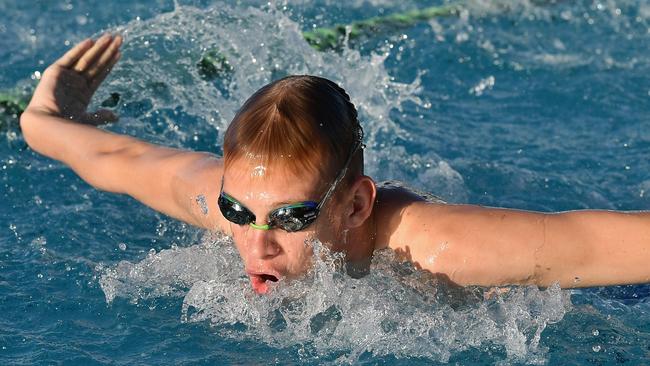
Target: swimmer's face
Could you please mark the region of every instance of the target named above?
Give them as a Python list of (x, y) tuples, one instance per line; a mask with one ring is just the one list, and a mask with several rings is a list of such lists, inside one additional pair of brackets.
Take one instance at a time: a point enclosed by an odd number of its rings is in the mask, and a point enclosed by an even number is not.
[[(254, 290), (258, 293), (267, 293), (269, 283), (282, 279), (298, 277), (310, 268), (313, 251), (311, 241), (316, 238), (325, 243), (339, 240), (342, 230), (341, 223), (335, 214), (338, 206), (332, 196), (326, 203), (318, 218), (307, 228), (294, 232), (287, 232), (280, 228), (264, 230), (254, 228), (249, 225), (239, 225), (228, 221), (233, 239), (240, 254)], [(243, 205), (255, 215), (257, 225), (268, 224), (268, 214), (279, 207), (303, 201), (319, 201), (331, 182), (324, 180), (317, 172), (306, 172), (298, 176), (279, 164), (265, 167), (243, 158), (232, 163), (224, 173), (223, 191)]]

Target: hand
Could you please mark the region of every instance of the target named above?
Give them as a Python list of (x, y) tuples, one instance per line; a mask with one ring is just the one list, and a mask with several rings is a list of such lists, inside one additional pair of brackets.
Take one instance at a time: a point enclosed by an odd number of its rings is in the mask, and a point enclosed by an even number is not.
[(105, 34), (95, 41), (91, 39), (87, 39), (78, 44), (45, 70), (29, 104), (27, 110), (73, 120), (82, 123), (96, 125), (116, 121), (117, 117), (113, 112), (103, 109), (90, 113), (86, 111), (94, 93), (120, 58), (119, 48), (122, 43), (121, 35), (113, 36), (109, 34)]

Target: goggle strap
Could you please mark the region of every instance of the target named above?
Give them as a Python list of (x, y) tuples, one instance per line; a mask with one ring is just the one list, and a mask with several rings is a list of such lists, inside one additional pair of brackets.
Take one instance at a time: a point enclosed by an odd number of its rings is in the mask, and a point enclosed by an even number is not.
[(329, 198), (335, 190), (338, 184), (342, 181), (346, 174), (349, 166), (356, 152), (361, 148), (365, 148), (365, 145), (363, 143), (363, 131), (364, 130), (360, 129), (358, 139), (352, 149), (342, 169), (338, 175), (330, 186), (328, 190), (321, 199), (316, 209), (320, 211), (323, 207), (325, 203)]

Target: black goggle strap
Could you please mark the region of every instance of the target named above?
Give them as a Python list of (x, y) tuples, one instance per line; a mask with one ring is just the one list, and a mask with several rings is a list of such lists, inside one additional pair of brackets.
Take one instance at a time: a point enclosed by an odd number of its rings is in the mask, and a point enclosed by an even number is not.
[(350, 153), (342, 169), (337, 176), (330, 186), (328, 190), (324, 195), (316, 208), (319, 212), (320, 211), (328, 199), (334, 192), (338, 184), (342, 181), (346, 174), (349, 166), (357, 150), (365, 148), (365, 146), (363, 143), (363, 135), (364, 137), (363, 129), (359, 125), (357, 140)]

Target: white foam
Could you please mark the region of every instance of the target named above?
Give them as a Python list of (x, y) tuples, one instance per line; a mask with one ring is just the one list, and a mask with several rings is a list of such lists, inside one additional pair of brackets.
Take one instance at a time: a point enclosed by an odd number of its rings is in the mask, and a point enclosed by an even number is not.
[(331, 254), (320, 243), (314, 243), (316, 261), (309, 276), (299, 281), (277, 283), (270, 295), (255, 295), (244, 273), (237, 254), (229, 238), (209, 233), (199, 244), (152, 253), (138, 263), (122, 262), (104, 270), (99, 281), (109, 303), (123, 297), (132, 302), (166, 296), (182, 297), (182, 312), (179, 316), (183, 322), (209, 322), (219, 329), (218, 334), (235, 339), (260, 341), (275, 347), (298, 347), (308, 359), (341, 354), (340, 362), (355, 362), (361, 354), (368, 352), (376, 356), (421, 357), (444, 362), (457, 352), (488, 346), (505, 351), (508, 362), (543, 362), (546, 350), (539, 345), (540, 335), (547, 325), (561, 320), (570, 306), (569, 294), (555, 286), (543, 291), (533, 287), (514, 287), (504, 294), (485, 299), (484, 289), (455, 287), (427, 272), (417, 271), (412, 265), (398, 261), (390, 251), (376, 252), (368, 276), (354, 279), (346, 274), (340, 256)]

